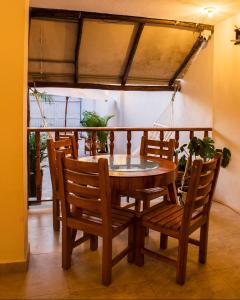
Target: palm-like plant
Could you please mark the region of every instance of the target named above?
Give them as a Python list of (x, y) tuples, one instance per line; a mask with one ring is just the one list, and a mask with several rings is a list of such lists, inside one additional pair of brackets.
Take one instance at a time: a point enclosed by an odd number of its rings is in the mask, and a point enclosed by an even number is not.
[[(114, 115), (107, 115), (102, 117), (97, 114), (96, 112), (85, 111), (83, 114), (83, 118), (81, 122), (82, 126), (87, 127), (107, 127), (107, 125), (110, 119), (114, 117)], [(103, 153), (106, 148), (108, 134), (109, 132), (107, 131), (97, 131), (97, 137), (100, 144), (100, 148)], [(89, 132), (88, 132), (88, 136), (91, 137), (93, 133)]]

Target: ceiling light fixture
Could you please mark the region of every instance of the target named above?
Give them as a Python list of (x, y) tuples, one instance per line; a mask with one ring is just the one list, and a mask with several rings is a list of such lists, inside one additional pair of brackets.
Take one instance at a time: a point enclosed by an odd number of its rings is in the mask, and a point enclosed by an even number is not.
[(217, 10), (217, 8), (213, 6), (208, 6), (210, 7), (205, 7), (204, 9), (204, 13), (210, 18), (212, 18), (216, 12)]

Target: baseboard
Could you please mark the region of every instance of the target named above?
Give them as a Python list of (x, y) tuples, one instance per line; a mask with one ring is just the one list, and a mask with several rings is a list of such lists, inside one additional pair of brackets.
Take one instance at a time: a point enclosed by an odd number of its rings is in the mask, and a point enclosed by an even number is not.
[(26, 259), (25, 261), (14, 262), (6, 263), (0, 263), (0, 274), (8, 273), (25, 272), (28, 270), (30, 255), (30, 247), (28, 246), (27, 254)]

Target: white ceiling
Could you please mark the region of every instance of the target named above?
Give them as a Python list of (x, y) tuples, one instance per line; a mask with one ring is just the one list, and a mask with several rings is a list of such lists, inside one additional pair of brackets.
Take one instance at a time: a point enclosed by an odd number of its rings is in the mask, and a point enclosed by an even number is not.
[[(182, 21), (189, 21), (199, 23), (215, 24), (233, 15), (240, 13), (240, 0), (215, 0), (211, 1), (207, 0), (30, 0), (30, 5), (34, 7), (48, 8), (52, 8), (98, 12), (116, 14), (139, 16), (156, 18), (171, 19)], [(209, 18), (202, 13), (203, 8), (210, 6), (217, 6), (217, 11), (214, 17)]]

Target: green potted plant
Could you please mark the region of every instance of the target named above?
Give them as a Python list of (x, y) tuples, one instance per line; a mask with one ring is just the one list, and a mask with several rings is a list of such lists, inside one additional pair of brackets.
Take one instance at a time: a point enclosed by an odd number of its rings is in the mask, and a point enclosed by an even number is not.
[(205, 137), (202, 139), (195, 137), (193, 137), (189, 143), (183, 145), (177, 150), (177, 154), (181, 154), (181, 158), (179, 160), (178, 167), (178, 171), (179, 175), (177, 181), (178, 192), (180, 199), (180, 201), (184, 203), (186, 195), (188, 188), (189, 176), (191, 169), (191, 165), (192, 159), (200, 158), (206, 161), (213, 159), (215, 155), (219, 152), (223, 154), (221, 166), (225, 168), (227, 167), (231, 159), (231, 154), (230, 150), (224, 147), (223, 149), (216, 149), (214, 144), (214, 140), (209, 137)]
[[(36, 186), (35, 182), (36, 178), (36, 155), (35, 138), (35, 134), (36, 133), (32, 132), (29, 134), (28, 143), (28, 151), (29, 153), (28, 158), (29, 174), (28, 191), (29, 197), (36, 197)], [(40, 148), (40, 165), (47, 156), (46, 151), (47, 145), (47, 141), (46, 143), (47, 138), (46, 135), (41, 135)], [(43, 173), (42, 168), (46, 166), (42, 165), (41, 166), (41, 182), (42, 180), (42, 175)]]
[[(114, 115), (107, 115), (102, 117), (100, 116), (95, 112), (86, 111), (84, 112), (83, 113), (83, 118), (81, 122), (82, 126), (87, 127), (107, 127), (107, 125), (110, 119), (114, 117)], [(99, 151), (100, 153), (104, 153), (108, 152), (107, 141), (108, 133), (110, 132), (106, 131), (97, 131), (97, 140), (99, 144)], [(88, 137), (90, 138), (92, 137), (92, 133), (90, 132), (88, 132)]]

